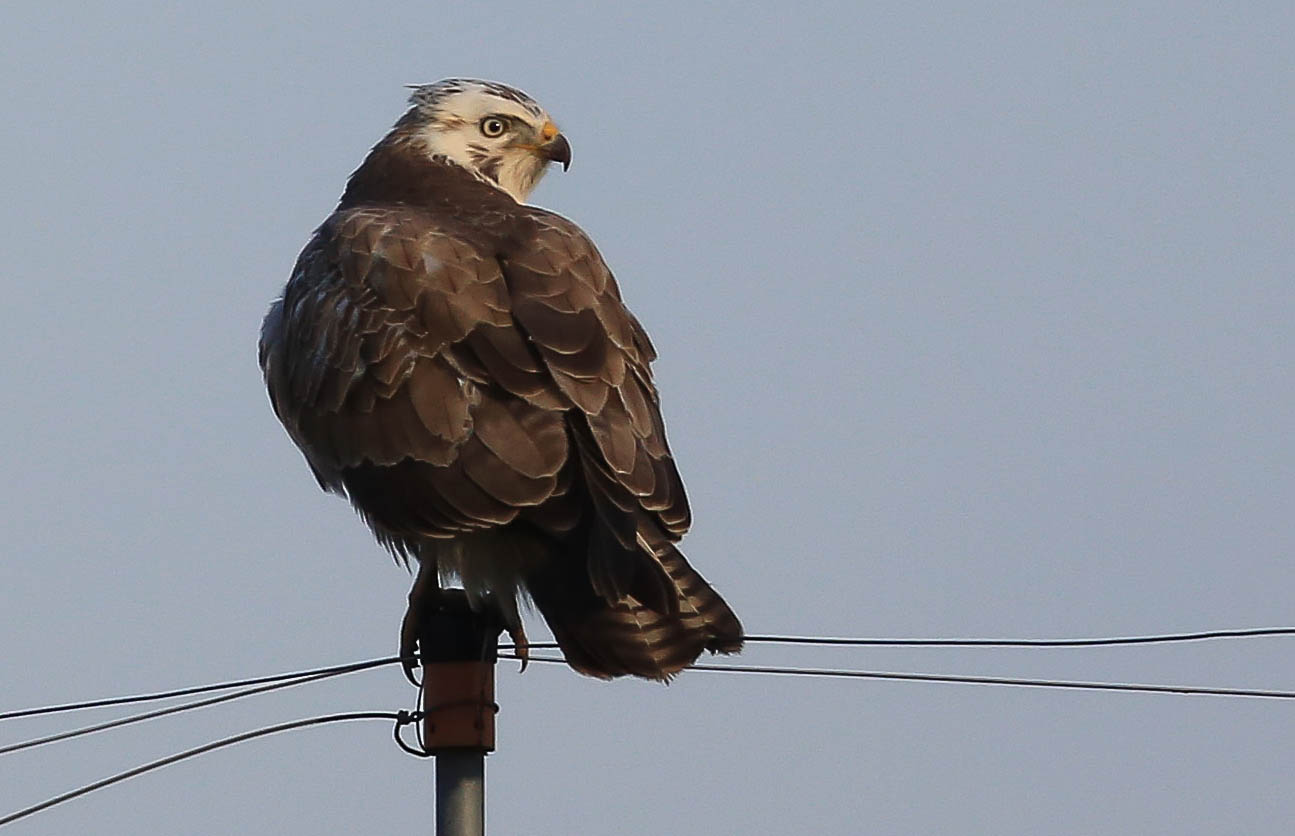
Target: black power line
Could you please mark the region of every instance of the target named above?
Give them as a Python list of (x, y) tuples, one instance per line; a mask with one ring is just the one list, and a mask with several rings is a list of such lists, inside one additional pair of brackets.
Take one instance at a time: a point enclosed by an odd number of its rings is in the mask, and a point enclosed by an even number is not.
[[(327, 668), (317, 673), (304, 675), (295, 679), (278, 681), (217, 696), (120, 718), (114, 720), (0, 747), (0, 756), (50, 743), (74, 738), (110, 729), (129, 725), (168, 715), (181, 713), (245, 697), (335, 677), (374, 667), (372, 663), (365, 663)], [(210, 690), (216, 686), (202, 686)]]
[(256, 738), (290, 730), (329, 723), (360, 720), (379, 719), (396, 721), (398, 730), (401, 724), (411, 721), (408, 712), (369, 711), (324, 715), (301, 719), (266, 727), (225, 738), (193, 748), (144, 764), (51, 798), (45, 801), (0, 818), (0, 827), (12, 823), (41, 811), (97, 790), (162, 767), (214, 750)]
[[(745, 637), (748, 643), (859, 647), (897, 646), (902, 647), (1023, 647), (1047, 648), (1121, 646), (1194, 642), (1210, 640), (1286, 636), (1295, 635), (1295, 627), (1247, 628), (1150, 635), (1083, 638), (1039, 639), (987, 638), (856, 638), (779, 635), (754, 635)], [(152, 701), (222, 690), (309, 678), (323, 678), (395, 664), (400, 661), (399, 657), (386, 657), (339, 665), (144, 694), (54, 705), (0, 713), (1, 720)], [(529, 645), (532, 650), (558, 649), (555, 642), (540, 642)], [(513, 645), (503, 644), (500, 650), (515, 650)], [(104, 724), (105, 729), (122, 723)]]
[[(689, 669), (705, 672), (826, 678), (859, 679), (1118, 692), (1211, 696), (1236, 698), (1295, 699), (1295, 691), (998, 677), (723, 664), (693, 664)], [(418, 713), (369, 711), (317, 716), (283, 723), (228, 737), (138, 766), (0, 818), (1, 826), (121, 781), (210, 751), (279, 732), (327, 723), (367, 719), (395, 720), (395, 738), (409, 751), (399, 738), (400, 726), (418, 720)], [(231, 687), (235, 684), (254, 682), (268, 685), (212, 699), (203, 700), (11, 747), (6, 752), (166, 714), (196, 708), (226, 700), (401, 661), (397, 656), (291, 674), (169, 692), (162, 695), (146, 695), (16, 712), (7, 716), (25, 716), (94, 705), (112, 705)], [(1063, 641), (1068, 643), (1136, 644), (1154, 641), (1189, 641), (1257, 635), (1280, 635), (1295, 632), (1284, 628), (1279, 631), (1217, 631), (1207, 634), (1178, 634), (1174, 636), (1076, 640), (1007, 640), (1013, 642), (1031, 642), (1022, 646), (1058, 646), (1034, 642)], [(809, 637), (753, 637), (765, 640), (790, 640), (794, 643), (901, 641), (885, 640), (820, 639)], [(565, 659), (549, 657), (530, 657), (531, 662), (566, 665)], [(995, 640), (951, 640), (995, 644)], [(919, 640), (927, 643), (946, 640)]]
[(862, 647), (892, 646), (915, 647), (1093, 647), (1192, 642), (1221, 639), (1295, 635), (1295, 628), (1258, 628), (1230, 629), (1185, 633), (1113, 637), (1046, 639), (979, 638), (946, 639), (942, 638), (845, 638), (765, 635), (745, 636), (745, 642), (756, 643)]
[(308, 670), (188, 687), (166, 691), (130, 696), (100, 699), (18, 710), (0, 713), (0, 720), (4, 720), (72, 711), (160, 700), (221, 690), (310, 677), (325, 678), (330, 675), (339, 675), (394, 664), (400, 660), (400, 656), (376, 659)]
[[(880, 680), (926, 682), (1081, 690), (1279, 699), (1295, 699), (1295, 691), (1126, 683), (1116, 683), (934, 674), (763, 666), (695, 664), (686, 669), (707, 672)], [(565, 659), (542, 657), (531, 657), (530, 662), (567, 664)]]

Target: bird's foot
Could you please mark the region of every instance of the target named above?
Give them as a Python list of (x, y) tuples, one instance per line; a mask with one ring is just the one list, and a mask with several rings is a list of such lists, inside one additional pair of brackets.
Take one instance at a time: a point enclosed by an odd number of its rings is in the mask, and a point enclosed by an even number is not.
[[(438, 585), (416, 582), (409, 596), (409, 604), (401, 624), (399, 656), (406, 678), (417, 687), (422, 687), (414, 671), (425, 661), (424, 656), (437, 651), (426, 646), (424, 639), (430, 634), (440, 636), (443, 627), (448, 630), (447, 637), (454, 654), (481, 654), (476, 658), (494, 660), (496, 656), (495, 648), (499, 632), (505, 629), (513, 642), (515, 657), (522, 661), (521, 669), (525, 670), (529, 657), (529, 643), (521, 623), (509, 624), (503, 610), (492, 596), (486, 596), (481, 612), (470, 606), (467, 595), (460, 589), (442, 589)], [(459, 646), (455, 633), (463, 630), (461, 618), (476, 625), (470, 632), (481, 636), (481, 648)]]
[(436, 601), (440, 596), (441, 590), (437, 587), (420, 591), (417, 583), (409, 595), (409, 603), (401, 623), (399, 657), (406, 678), (416, 687), (421, 688), (421, 684), (414, 672), (420, 665), (420, 639), (423, 633), (427, 613), (436, 609)]

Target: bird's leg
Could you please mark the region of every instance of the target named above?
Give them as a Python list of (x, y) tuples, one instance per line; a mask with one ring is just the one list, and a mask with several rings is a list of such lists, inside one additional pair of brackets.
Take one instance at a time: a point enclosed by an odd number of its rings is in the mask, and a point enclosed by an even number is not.
[(432, 556), (419, 556), (419, 570), (408, 597), (408, 607), (402, 621), (400, 647), (401, 662), (407, 679), (418, 688), (421, 684), (414, 676), (413, 671), (419, 664), (418, 649), (426, 613), (433, 608), (442, 591), (439, 585), (437, 562)]

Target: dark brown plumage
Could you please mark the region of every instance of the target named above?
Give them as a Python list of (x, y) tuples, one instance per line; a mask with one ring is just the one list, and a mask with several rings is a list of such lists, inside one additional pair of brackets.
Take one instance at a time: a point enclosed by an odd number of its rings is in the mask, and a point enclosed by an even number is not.
[[(735, 615), (674, 547), (691, 523), (686, 495), (669, 450), (649, 365), (656, 354), (644, 330), (623, 304), (616, 283), (595, 247), (578, 227), (558, 215), (525, 205), (462, 165), (431, 154), (419, 138), (424, 121), (417, 104), (355, 172), (339, 205), (306, 246), (280, 300), (272, 308), (263, 327), (260, 355), (274, 410), (305, 455), (322, 488), (348, 496), (380, 540), (397, 554), (463, 577), (465, 586), (505, 599), (514, 583), (530, 595), (574, 669), (600, 678), (631, 674), (661, 680), (693, 662), (701, 651), (737, 652), (744, 633)], [(500, 599), (505, 618), (520, 632), (515, 609)]]

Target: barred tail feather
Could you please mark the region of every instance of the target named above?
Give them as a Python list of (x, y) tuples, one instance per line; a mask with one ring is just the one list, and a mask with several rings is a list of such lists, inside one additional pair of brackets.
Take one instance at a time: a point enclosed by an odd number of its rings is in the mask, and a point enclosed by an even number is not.
[(660, 612), (645, 605), (631, 594), (611, 603), (593, 591), (585, 566), (560, 560), (532, 575), (527, 581), (528, 592), (552, 631), (570, 666), (583, 674), (606, 679), (626, 675), (664, 681), (694, 662), (704, 650), (728, 655), (742, 650), (743, 628), (733, 611), (673, 545), (666, 543), (653, 548), (655, 559), (673, 587), (677, 602), (676, 612)]

